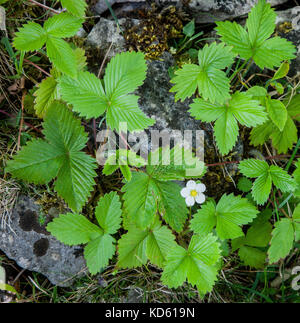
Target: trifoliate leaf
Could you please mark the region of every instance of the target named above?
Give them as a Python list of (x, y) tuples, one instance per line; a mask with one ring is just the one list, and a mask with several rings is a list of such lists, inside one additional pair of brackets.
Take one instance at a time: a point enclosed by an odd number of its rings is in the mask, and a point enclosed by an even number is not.
[(49, 59), (58, 70), (74, 78), (77, 76), (77, 71), (76, 58), (75, 54), (73, 50), (67, 42), (62, 39), (54, 37), (50, 37), (48, 36), (46, 44), (47, 50), (47, 55)]
[(252, 195), (255, 201), (259, 204), (264, 204), (267, 200), (269, 196), (271, 189), (273, 183), (276, 187), (284, 192), (294, 191), (296, 186), (295, 182), (287, 172), (283, 170), (279, 167), (274, 165), (270, 166), (264, 161), (252, 159), (248, 159), (240, 162), (239, 167), (240, 171), (246, 176), (252, 178), (257, 177), (253, 185), (252, 191)]
[(71, 214), (61, 215), (48, 224), (47, 229), (49, 232), (62, 242), (71, 245), (88, 243), (84, 250), (84, 256), (86, 260), (89, 271), (93, 274), (97, 273), (107, 266), (109, 261), (115, 253), (115, 239), (109, 234), (114, 234), (119, 229), (121, 220), (121, 204), (116, 192), (111, 192), (100, 199), (96, 209), (96, 217), (100, 227), (93, 224), (81, 215)]
[(226, 100), (230, 98), (229, 91), (230, 86), (229, 84), (229, 80), (226, 76), (225, 72), (220, 71), (230, 65), (233, 61), (233, 55), (230, 47), (225, 47), (223, 43), (219, 44), (213, 43), (209, 45), (205, 45), (203, 49), (198, 52), (198, 61), (199, 65), (189, 64), (184, 65), (182, 69), (177, 70), (174, 78), (170, 81), (175, 84), (170, 91), (173, 92), (177, 92), (175, 96), (176, 100), (181, 99), (182, 101), (194, 94), (196, 89), (198, 88), (199, 94), (206, 100), (208, 100), (212, 103), (216, 103), (223, 104)]
[(30, 51), (38, 50), (38, 49), (42, 48), (45, 43), (47, 39), (47, 35), (44, 29), (38, 24), (34, 22), (29, 22), (21, 27), (17, 33), (16, 31), (16, 35), (14, 39), (14, 46), (17, 50)]
[(98, 236), (102, 236), (103, 232), (99, 227), (91, 223), (87, 218), (82, 215), (68, 213), (66, 214), (62, 214), (47, 225), (47, 230), (60, 241), (68, 245), (74, 245), (83, 244), (88, 242)]
[(272, 233), (271, 245), (268, 251), (268, 256), (270, 264), (274, 263), (287, 256), (292, 248), (294, 239), (294, 230), (292, 220), (285, 218), (275, 223), (275, 228)]
[(208, 103), (201, 99), (195, 99), (193, 104), (191, 104), (190, 114), (198, 120), (201, 120), (205, 122), (209, 122), (216, 120), (214, 128), (214, 132), (219, 150), (223, 155), (228, 153), (233, 148), (238, 136), (238, 125), (237, 121), (243, 125), (250, 127), (264, 123), (267, 119), (267, 115), (264, 108), (260, 105), (259, 101), (252, 99), (251, 95), (245, 93), (235, 92), (230, 99), (224, 106), (208, 104)]
[(69, 12), (75, 16), (80, 17), (80, 18), (84, 16), (87, 5), (86, 1), (84, 0), (60, 0), (61, 3), (63, 7), (67, 9)]
[(232, 194), (228, 195), (224, 194), (216, 206), (211, 202), (207, 202), (196, 214), (191, 222), (191, 228), (195, 233), (206, 234), (216, 225), (216, 230), (217, 234), (221, 240), (237, 238), (244, 235), (240, 227), (240, 226), (251, 222), (259, 212), (246, 198), (242, 198), (239, 196), (235, 196)]
[(116, 248), (114, 244), (115, 239), (108, 234), (104, 234), (92, 240), (88, 243), (84, 249), (84, 256), (86, 260), (87, 265), (91, 274), (95, 274), (106, 268), (110, 260), (113, 256), (115, 254)]
[(44, 29), (48, 35), (49, 36), (60, 38), (66, 38), (74, 36), (81, 27), (83, 20), (75, 17), (71, 15), (68, 13), (64, 12), (49, 18), (45, 23), (44, 25)]
[(100, 80), (90, 73), (86, 72), (79, 73), (77, 80), (66, 77), (61, 78), (60, 83), (60, 87), (62, 98), (73, 105), (73, 109), (81, 115), (87, 118), (97, 118), (106, 111), (106, 124), (113, 130), (118, 130), (121, 122), (126, 122), (129, 131), (142, 130), (155, 123), (155, 121), (146, 117), (144, 113), (138, 108), (138, 96), (128, 94), (135, 91), (137, 87), (141, 85), (146, 76), (146, 65), (143, 53), (127, 52), (119, 54), (112, 58), (106, 69), (104, 79), (105, 91), (103, 88)]
[(249, 266), (253, 268), (260, 269), (264, 268), (267, 256), (267, 253), (260, 250), (256, 248), (246, 246), (242, 246), (239, 250), (238, 254), (240, 258), (243, 262), (245, 266)]
[(276, 15), (274, 11), (268, 3), (264, 0), (260, 0), (253, 8), (250, 13), (246, 22), (246, 27), (244, 28), (237, 24), (226, 21), (226, 22), (217, 22), (217, 33), (221, 36), (221, 40), (225, 42), (228, 46), (233, 46), (233, 51), (241, 56), (245, 60), (252, 58), (257, 65), (262, 69), (266, 67), (271, 69), (275, 66), (279, 66), (283, 60), (288, 60), (295, 57), (295, 48), (291, 42), (279, 37), (269, 38), (274, 31)]
[(167, 256), (166, 264), (161, 278), (163, 283), (167, 285), (171, 288), (180, 286), (187, 279), (190, 284), (196, 286), (200, 293), (204, 294), (207, 292), (211, 291), (217, 276), (216, 264), (220, 257), (220, 248), (216, 237), (211, 234), (206, 236), (198, 235), (194, 235), (191, 240), (188, 250), (186, 250), (180, 246), (173, 248)]
[(118, 196), (116, 192), (110, 192), (109, 194), (105, 194), (100, 200), (95, 210), (95, 215), (99, 225), (103, 230), (104, 234), (115, 234), (121, 226), (121, 216), (122, 212), (121, 207), (121, 203)]
[(83, 127), (81, 125), (79, 120), (75, 119), (71, 111), (69, 111), (65, 105), (55, 102), (49, 108), (45, 117), (44, 130), (45, 140), (33, 140), (18, 153), (13, 160), (8, 162), (6, 171), (10, 172), (13, 176), (30, 182), (39, 183), (47, 183), (52, 179), (57, 178), (54, 187), (57, 192), (68, 204), (71, 209), (75, 211), (80, 211), (86, 200), (92, 190), (94, 183), (93, 179), (96, 175), (94, 169), (96, 168), (95, 159), (81, 151), (85, 146), (88, 139)]

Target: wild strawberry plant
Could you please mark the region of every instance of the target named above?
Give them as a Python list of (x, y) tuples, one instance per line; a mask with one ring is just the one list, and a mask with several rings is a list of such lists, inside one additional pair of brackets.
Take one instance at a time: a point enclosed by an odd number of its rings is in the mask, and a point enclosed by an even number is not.
[[(95, 212), (95, 221), (89, 221), (81, 212), (95, 188), (95, 182), (98, 178), (95, 158), (84, 151), (89, 137), (80, 120), (102, 117), (109, 129), (117, 131), (120, 123), (126, 122), (129, 131), (145, 130), (156, 122), (144, 114), (138, 106), (138, 97), (134, 93), (146, 77), (147, 67), (143, 53), (127, 52), (117, 55), (108, 63), (102, 80), (86, 70), (86, 61), (83, 50), (71, 47), (63, 38), (73, 37), (82, 24), (86, 6), (84, 1), (61, 0), (61, 5), (68, 10), (50, 18), (42, 26), (32, 22), (25, 24), (16, 34), (14, 45), (17, 50), (25, 52), (40, 50), (45, 46), (48, 58), (53, 65), (50, 76), (42, 81), (36, 93), (35, 108), (37, 116), (43, 118), (44, 138), (32, 139), (7, 165), (6, 171), (20, 179), (38, 184), (53, 183), (54, 190), (63, 198), (74, 213), (62, 214), (47, 226), (48, 231), (63, 243), (70, 245), (85, 244), (84, 255), (91, 273), (96, 274), (106, 267), (111, 259), (116, 256), (116, 269), (143, 266), (149, 261), (162, 270), (162, 282), (173, 289), (187, 282), (197, 287), (201, 296), (212, 290), (222, 266), (222, 258), (225, 254), (224, 245), (231, 244), (231, 252), (237, 252), (243, 264), (255, 268), (263, 268), (286, 257), (300, 238), (300, 160), (294, 162), (300, 143), (297, 133), (300, 111), (300, 94), (285, 88), (280, 80), (287, 75), (290, 60), (295, 57), (295, 46), (281, 37), (273, 37), (276, 14), (265, 0), (259, 0), (249, 15), (245, 28), (233, 21), (217, 22), (216, 32), (221, 38), (198, 51), (198, 64), (186, 64), (176, 72), (172, 81), (176, 101), (194, 96), (188, 112), (196, 119), (214, 124), (214, 133), (218, 149), (223, 156), (232, 150), (239, 135), (239, 128), (243, 126), (251, 129), (250, 143), (256, 147), (271, 139), (273, 148), (279, 153), (285, 153), (297, 143), (285, 169), (265, 160), (249, 159), (240, 162), (239, 169), (244, 176), (239, 180), (238, 189), (246, 196), (224, 193), (219, 201), (204, 196), (205, 186), (200, 180), (206, 171), (206, 167), (193, 154), (187, 159), (176, 160), (180, 149), (184, 157), (186, 151), (176, 145), (173, 149), (160, 149), (150, 153), (147, 161), (130, 150), (120, 149), (108, 158), (101, 172), (106, 176), (120, 169), (125, 181), (121, 191), (114, 191), (100, 197)], [(245, 75), (253, 65), (260, 69), (279, 68), (267, 83), (251, 85), (239, 80), (240, 73)], [(171, 156), (169, 165), (164, 165), (164, 153)], [(185, 189), (177, 182), (188, 180)], [(151, 162), (153, 158), (158, 161), (154, 166)], [(270, 86), (277, 91), (269, 93)]]

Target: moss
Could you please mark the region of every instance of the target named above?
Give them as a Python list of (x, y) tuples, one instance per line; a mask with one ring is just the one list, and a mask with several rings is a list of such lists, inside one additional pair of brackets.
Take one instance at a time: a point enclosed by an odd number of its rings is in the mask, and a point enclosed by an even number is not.
[(151, 10), (140, 10), (140, 18), (141, 22), (137, 25), (125, 31), (124, 36), (129, 50), (141, 51), (145, 53), (147, 59), (157, 59), (164, 53), (162, 52), (169, 50), (169, 40), (182, 37), (183, 20), (186, 20), (185, 14), (173, 6), (169, 6), (161, 11), (153, 4)]

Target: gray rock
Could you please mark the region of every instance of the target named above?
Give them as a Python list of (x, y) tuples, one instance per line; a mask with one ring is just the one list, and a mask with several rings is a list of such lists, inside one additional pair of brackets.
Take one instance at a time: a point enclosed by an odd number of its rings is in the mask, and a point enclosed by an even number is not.
[[(97, 14), (101, 14), (108, 10), (108, 7), (105, 0), (99, 0), (97, 4), (95, 5), (94, 9)], [(109, 0), (107, 1), (111, 6), (115, 4), (132, 3), (144, 3), (147, 1), (143, 0)]]
[[(126, 50), (125, 41), (120, 31), (120, 30), (115, 21), (106, 19), (102, 17), (99, 22), (95, 25), (87, 37), (86, 41), (87, 45), (99, 48), (104, 56), (108, 51), (108, 59), (109, 59), (117, 54)], [(125, 29), (127, 25), (131, 26), (138, 23), (138, 20), (134, 20), (122, 18), (118, 20), (120, 27)]]
[[(182, 8), (194, 18), (199, 23), (212, 23), (218, 20), (232, 19), (247, 14), (257, 2), (257, 0), (192, 0), (188, 1), (178, 0), (153, 0), (158, 5), (164, 7), (164, 6), (173, 5)], [(124, 4), (117, 9), (118, 15), (122, 15), (122, 9), (124, 13), (130, 9), (129, 2), (134, 11), (136, 7), (132, 4), (144, 4), (145, 8), (149, 6), (146, 0), (109, 0), (111, 5), (118, 4)], [(104, 13), (107, 9), (107, 7), (104, 0), (100, 0), (96, 5), (95, 9), (98, 14)], [(285, 3), (289, 0), (267, 0), (273, 6), (277, 6)], [(123, 10), (123, 7), (128, 9)]]
[(279, 36), (283, 37), (292, 42), (293, 42), (297, 49), (297, 55), (296, 59), (292, 60), (289, 75), (294, 76), (300, 73), (300, 5), (293, 8), (283, 11), (278, 11), (277, 14), (277, 22), (276, 20), (277, 26), (286, 22), (289, 23), (291, 28), (288, 27), (286, 31), (282, 31), (279, 27), (278, 32)]
[(0, 229), (0, 248), (9, 258), (14, 260), (21, 267), (28, 270), (38, 272), (44, 275), (54, 284), (60, 286), (70, 286), (73, 282), (76, 275), (78, 276), (82, 275), (85, 267), (85, 261), (80, 247), (73, 247), (67, 246), (61, 243), (49, 234), (39, 223), (38, 219), (40, 208), (32, 200), (25, 196), (21, 196), (18, 201), (13, 211), (11, 218), (10, 228)]
[[(188, 7), (191, 11), (191, 13), (195, 18), (197, 23), (203, 23), (214, 22), (220, 20), (230, 19), (242, 16), (248, 13), (257, 2), (257, 0), (191, 0), (188, 5)], [(267, 0), (272, 6), (276, 6), (287, 2), (287, 0)]]

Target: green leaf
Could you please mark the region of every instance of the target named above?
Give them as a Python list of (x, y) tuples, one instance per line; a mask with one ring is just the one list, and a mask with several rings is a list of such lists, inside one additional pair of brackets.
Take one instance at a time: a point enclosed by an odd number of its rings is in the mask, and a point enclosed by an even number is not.
[(49, 59), (58, 70), (74, 78), (77, 76), (77, 66), (76, 57), (74, 51), (67, 42), (62, 39), (48, 36), (46, 44), (47, 50), (47, 55)]
[(270, 241), (271, 239), (272, 226), (270, 222), (267, 222), (257, 221), (248, 229), (245, 240), (245, 244), (248, 246), (257, 247), (266, 247)]
[(241, 198), (240, 196), (235, 196), (232, 194), (228, 195), (224, 194), (216, 206), (211, 202), (207, 202), (197, 213), (191, 223), (191, 229), (196, 233), (205, 234), (211, 230), (216, 224), (216, 232), (221, 240), (230, 239), (234, 239), (244, 235), (240, 227), (242, 225), (247, 224), (253, 220), (258, 213), (257, 209), (245, 198)]
[(53, 76), (46, 78), (39, 84), (39, 88), (38, 89), (34, 94), (36, 96), (34, 108), (36, 113), (38, 117), (43, 118), (47, 112), (48, 108), (50, 107), (54, 100), (58, 99), (59, 95), (57, 86), (57, 82)]
[(216, 264), (220, 257), (220, 246), (216, 238), (211, 234), (206, 236), (194, 235), (191, 240), (188, 250), (186, 250), (180, 246), (173, 248), (167, 256), (166, 264), (161, 278), (163, 283), (169, 286), (170, 288), (175, 287), (179, 287), (187, 279), (189, 283), (197, 287), (199, 291), (204, 294), (207, 292), (211, 291), (217, 276)]
[(160, 196), (160, 210), (163, 216), (163, 219), (169, 224), (171, 228), (177, 232), (181, 232), (185, 223), (187, 219), (188, 214), (188, 210), (185, 203), (185, 200), (181, 197), (180, 192), (182, 188), (180, 185), (175, 182), (156, 181), (156, 185), (158, 189)]
[(247, 192), (251, 191), (252, 186), (252, 182), (247, 178), (245, 177), (243, 177), (239, 179), (237, 186), (239, 190), (245, 193), (249, 193)]
[(147, 249), (147, 240), (149, 232), (146, 230), (142, 230), (136, 227), (132, 226), (126, 234), (122, 235), (121, 239), (118, 242), (118, 253), (119, 253), (117, 266), (121, 268), (132, 268), (140, 266), (147, 262), (146, 247)]
[(272, 81), (273, 81), (283, 78), (288, 74), (290, 66), (288, 62), (284, 62), (280, 65), (279, 69), (276, 72), (271, 80)]
[(88, 243), (84, 249), (84, 256), (86, 260), (89, 270), (91, 274), (95, 274), (99, 272), (103, 269), (107, 267), (109, 261), (115, 253), (116, 249), (114, 243), (115, 240), (108, 234), (104, 234), (92, 240)]
[(269, 120), (263, 124), (256, 127), (251, 130), (250, 137), (250, 144), (256, 146), (261, 145), (268, 140), (272, 133), (274, 129), (274, 127), (273, 123)]
[(201, 209), (196, 213), (191, 221), (190, 228), (193, 231), (201, 235), (206, 235), (211, 232), (216, 225), (217, 224), (216, 213), (216, 208), (214, 203), (210, 201), (203, 205), (202, 205)]
[(183, 27), (183, 34), (187, 36), (188, 37), (192, 37), (194, 35), (195, 31), (195, 23), (194, 19), (192, 20), (187, 24)]
[(252, 195), (257, 204), (261, 205), (265, 203), (267, 200), (270, 194), (272, 186), (272, 178), (269, 173), (264, 173), (256, 179), (253, 185), (252, 191)]
[(47, 230), (60, 241), (68, 245), (74, 245), (83, 244), (88, 242), (95, 237), (102, 236), (103, 232), (99, 227), (91, 223), (87, 218), (82, 215), (68, 213), (66, 214), (62, 214), (47, 225)]
[(235, 23), (228, 22), (218, 22), (216, 29), (222, 40), (228, 45), (233, 47), (233, 52), (240, 55), (245, 60), (252, 58), (257, 65), (262, 69), (266, 67), (271, 69), (275, 66), (279, 66), (283, 60), (289, 60), (295, 58), (295, 46), (290, 42), (285, 39), (278, 37), (269, 38), (274, 31), (276, 15), (274, 11), (268, 3), (264, 0), (260, 0), (253, 8), (249, 14), (245, 28)]
[(36, 139), (27, 143), (25, 147), (15, 156), (13, 160), (7, 162), (6, 172), (11, 173), (14, 177), (30, 182), (37, 184), (44, 184), (49, 183), (52, 179), (56, 177), (58, 173), (62, 163), (61, 159), (62, 151), (59, 150), (54, 146), (40, 139)]
[(146, 76), (146, 70), (147, 68), (143, 54), (134, 52), (127, 52), (116, 55), (112, 58), (106, 69), (104, 78), (105, 92), (99, 79), (87, 72), (79, 73), (78, 78), (75, 82), (72, 79), (65, 77), (60, 80), (60, 87), (62, 96), (67, 102), (72, 104), (74, 111), (78, 112), (81, 116), (88, 118), (97, 118), (106, 111), (106, 124), (113, 130), (118, 130), (121, 122), (126, 122), (129, 131), (134, 131), (143, 130), (156, 122), (153, 119), (147, 118), (145, 114), (139, 109), (138, 104), (139, 97), (135, 95), (129, 94), (135, 91), (143, 82)]
[(224, 21), (226, 22), (217, 22), (217, 29), (216, 27), (217, 34), (221, 36), (221, 40), (227, 44), (233, 47), (232, 50), (235, 54), (239, 54), (243, 59), (247, 60), (251, 57), (252, 53), (248, 34), (244, 28), (240, 25), (235, 22)]
[(87, 5), (85, 1), (86, 0), (60, 0), (61, 3), (63, 7), (67, 9), (69, 12), (75, 16), (80, 17), (80, 18), (84, 16)]
[(76, 80), (66, 76), (64, 76), (59, 79), (59, 83), (60, 91), (62, 98), (69, 103), (73, 105), (73, 110), (79, 113), (79, 115), (83, 116), (86, 118), (98, 117), (104, 113), (107, 108), (107, 101), (105, 93), (102, 86), (101, 82), (95, 75), (88, 72), (79, 72)]
[(171, 149), (168, 147), (159, 148), (154, 151), (150, 152), (148, 159), (148, 164), (146, 168), (148, 174), (157, 180), (162, 181), (180, 180), (182, 181), (189, 178), (201, 177), (205, 172), (205, 166), (203, 162), (199, 160), (191, 150), (177, 145)]
[(170, 92), (177, 92), (175, 96), (176, 100), (181, 99), (182, 101), (194, 94), (198, 87), (199, 94), (206, 100), (208, 100), (212, 103), (216, 103), (223, 104), (226, 100), (230, 98), (229, 91), (230, 87), (229, 80), (226, 76), (225, 72), (220, 71), (233, 62), (233, 55), (230, 47), (224, 47), (224, 44), (219, 44), (213, 43), (209, 45), (205, 45), (203, 49), (199, 50), (198, 57), (199, 65), (189, 64), (184, 65), (182, 69), (177, 70), (175, 73), (176, 76), (170, 81), (175, 84), (171, 89)]
[(300, 159), (299, 158), (295, 164), (296, 168), (296, 169), (293, 174), (293, 176), (297, 185), (297, 187), (294, 193), (294, 194), (296, 197), (300, 197)]
[(290, 149), (292, 148), (294, 143), (297, 142), (297, 128), (295, 124), (290, 116), (288, 116), (286, 121), (285, 126), (282, 132), (278, 131), (279, 130), (275, 128), (271, 134), (270, 137), (272, 139), (272, 143), (275, 148), (276, 148), (278, 153), (285, 153)]
[(52, 179), (57, 178), (54, 187), (57, 192), (68, 204), (71, 209), (75, 211), (80, 211), (93, 188), (94, 182), (93, 178), (97, 175), (94, 170), (96, 167), (94, 158), (81, 151), (85, 146), (88, 139), (83, 127), (81, 126), (80, 121), (74, 118), (72, 112), (67, 109), (65, 105), (55, 102), (49, 108), (45, 117), (44, 130), (45, 140), (34, 140), (28, 144), (15, 156), (14, 160), (7, 162), (8, 166), (6, 171), (11, 172), (13, 176), (30, 182), (39, 183), (47, 183)]
[(287, 110), (285, 106), (281, 101), (268, 98), (266, 101), (266, 105), (269, 116), (273, 123), (278, 127), (280, 131), (283, 131), (285, 124), (287, 120)]
[(249, 40), (252, 48), (259, 48), (261, 44), (265, 43), (265, 40), (269, 38), (274, 31), (275, 27), (276, 14), (269, 4), (264, 0), (259, 0), (257, 5), (254, 6), (249, 14), (246, 22), (246, 26), (248, 30)]
[(47, 39), (47, 35), (43, 28), (38, 24), (34, 22), (29, 22), (21, 27), (17, 33), (16, 31), (16, 35), (14, 39), (14, 46), (17, 50), (30, 51), (38, 50), (38, 49), (42, 48), (45, 43)]
[(74, 36), (81, 27), (82, 25), (83, 20), (77, 18), (73, 16), (68, 13), (61, 13), (57, 15), (55, 15), (47, 20), (46, 21), (44, 25), (44, 29), (49, 36), (60, 38), (66, 38)]
[(271, 190), (272, 183), (279, 189), (283, 192), (287, 192), (294, 191), (296, 186), (295, 182), (287, 172), (283, 170), (279, 167), (274, 165), (270, 166), (264, 161), (253, 159), (249, 159), (241, 162), (239, 166), (240, 171), (246, 176), (252, 178), (257, 177), (253, 185), (252, 191), (252, 195), (255, 201), (259, 204), (264, 204), (267, 200)]
[(242, 174), (246, 176), (246, 177), (253, 178), (259, 177), (259, 176), (268, 171), (269, 167), (269, 165), (264, 161), (256, 159), (247, 159), (242, 161), (241, 161), (239, 165), (239, 168)]
[(170, 229), (165, 226), (161, 226), (161, 224), (158, 220), (153, 227), (149, 231), (149, 235), (148, 235), (146, 252), (147, 256), (151, 262), (151, 263), (156, 265), (162, 268), (164, 265), (166, 258), (168, 254), (172, 249), (176, 247), (175, 237), (172, 233)]
[(243, 262), (245, 266), (249, 266), (253, 268), (260, 269), (264, 268), (265, 266), (266, 259), (267, 255), (266, 252), (264, 252), (256, 248), (246, 246), (242, 246), (239, 250), (238, 254), (240, 258)]
[(206, 102), (201, 99), (196, 99), (189, 110), (192, 116), (199, 120), (206, 122), (210, 122), (216, 120), (214, 128), (214, 132), (217, 144), (220, 151), (223, 155), (228, 153), (233, 147), (237, 140), (238, 134), (238, 122), (248, 127), (252, 127), (265, 122), (267, 118), (267, 114), (265, 113), (264, 109), (257, 100), (253, 100), (249, 94), (236, 92), (232, 96), (230, 100), (223, 106), (214, 105)]
[(291, 250), (293, 246), (294, 236), (294, 230), (292, 220), (285, 218), (275, 223), (275, 228), (272, 233), (271, 245), (268, 251), (268, 256), (270, 264), (274, 263), (287, 256)]
[(296, 184), (293, 178), (285, 171), (279, 167), (274, 165), (271, 165), (269, 169), (270, 174), (272, 178), (272, 180), (275, 186), (283, 192), (290, 192), (295, 190)]
[(234, 146), (237, 140), (239, 131), (238, 124), (232, 113), (231, 113), (227, 110), (225, 114), (224, 114), (215, 122), (214, 129), (214, 136), (215, 136), (218, 148), (222, 155), (226, 155)]
[(123, 195), (124, 203), (124, 207), (128, 213), (128, 217), (132, 219), (139, 226), (143, 229), (147, 227), (153, 220), (157, 210), (156, 202), (157, 190), (156, 183), (146, 174), (142, 172), (132, 172), (132, 180), (124, 185), (121, 191), (126, 193)]
[(121, 207), (121, 203), (118, 196), (116, 192), (110, 192), (109, 194), (105, 194), (99, 201), (97, 206), (95, 210), (95, 215), (100, 227), (103, 229), (104, 234), (115, 234), (121, 226), (121, 216), (122, 212)]

